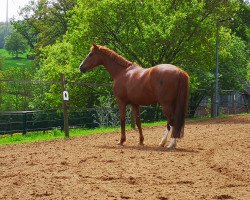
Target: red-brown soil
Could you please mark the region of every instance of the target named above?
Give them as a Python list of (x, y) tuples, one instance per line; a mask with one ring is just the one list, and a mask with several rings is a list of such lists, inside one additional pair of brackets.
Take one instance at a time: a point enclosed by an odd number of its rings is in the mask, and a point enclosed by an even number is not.
[(192, 122), (187, 122), (184, 138), (178, 142), (176, 150), (170, 151), (157, 146), (166, 127), (157, 127), (144, 129), (145, 146), (138, 146), (138, 131), (128, 131), (127, 136), (127, 142), (125, 146), (116, 146), (120, 135), (116, 133), (90, 136), (65, 140), (28, 144), (0, 146), (0, 199), (19, 199), (23, 200), (36, 199), (128, 199), (170, 200), (225, 199), (250, 200), (250, 115), (246, 116), (237, 116), (221, 119)]

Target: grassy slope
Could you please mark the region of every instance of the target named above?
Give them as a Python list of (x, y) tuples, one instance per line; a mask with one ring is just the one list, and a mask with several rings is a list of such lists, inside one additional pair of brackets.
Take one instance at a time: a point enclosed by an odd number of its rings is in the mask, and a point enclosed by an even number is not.
[(18, 59), (17, 57), (17, 59), (11, 55), (4, 49), (0, 49), (0, 58), (4, 59), (3, 60), (3, 70), (6, 70), (12, 67), (21, 67), (23, 66), (28, 67), (32, 65), (32, 61), (28, 60), (27, 59), (27, 54), (20, 54)]

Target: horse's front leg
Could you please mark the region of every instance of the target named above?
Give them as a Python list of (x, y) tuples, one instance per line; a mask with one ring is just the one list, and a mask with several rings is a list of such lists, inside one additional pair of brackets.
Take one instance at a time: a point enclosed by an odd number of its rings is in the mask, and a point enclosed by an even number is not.
[(121, 138), (119, 143), (117, 144), (122, 145), (123, 145), (126, 140), (125, 128), (126, 118), (126, 104), (122, 103), (119, 103), (120, 118), (121, 128)]
[(138, 127), (139, 133), (139, 145), (144, 145), (144, 137), (142, 131), (141, 125), (140, 112), (140, 107), (137, 105), (132, 105), (135, 118), (137, 127)]

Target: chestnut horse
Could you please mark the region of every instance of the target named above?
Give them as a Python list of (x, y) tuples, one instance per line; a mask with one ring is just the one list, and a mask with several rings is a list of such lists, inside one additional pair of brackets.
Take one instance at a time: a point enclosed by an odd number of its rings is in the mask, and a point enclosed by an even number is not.
[(184, 133), (185, 115), (187, 110), (187, 106), (189, 89), (189, 77), (187, 73), (174, 65), (166, 64), (162, 64), (146, 69), (139, 66), (134, 63), (127, 60), (113, 51), (103, 46), (93, 44), (90, 52), (80, 65), (80, 71), (83, 72), (90, 70), (99, 65), (103, 65), (113, 78), (113, 91), (118, 103), (120, 115), (121, 129), (121, 138), (119, 144), (123, 145), (126, 140), (125, 129), (125, 124), (126, 106), (131, 103), (134, 113), (136, 122), (139, 132), (139, 144), (143, 146), (144, 139), (141, 126), (140, 113), (139, 105), (146, 105), (158, 103), (162, 106), (163, 112), (168, 119), (167, 128), (159, 145), (163, 147), (166, 143), (168, 134), (172, 128), (172, 138), (168, 148), (176, 148), (176, 138), (181, 138)]

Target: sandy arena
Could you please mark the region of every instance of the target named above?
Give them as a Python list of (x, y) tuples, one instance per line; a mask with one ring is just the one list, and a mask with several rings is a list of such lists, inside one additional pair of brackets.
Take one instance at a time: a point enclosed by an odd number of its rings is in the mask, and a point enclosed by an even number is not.
[(227, 199), (250, 200), (250, 115), (245, 116), (237, 116), (221, 119), (191, 122), (186, 125), (184, 138), (178, 142), (177, 150), (169, 151), (158, 146), (163, 134), (165, 127), (144, 128), (145, 146), (138, 146), (138, 131), (127, 131), (127, 142), (125, 146), (116, 146), (121, 134), (117, 133), (99, 135), (63, 140), (18, 145), (0, 146), (0, 200), (17, 199), (23, 200), (36, 199), (81, 199), (99, 200), (107, 199), (170, 200)]

